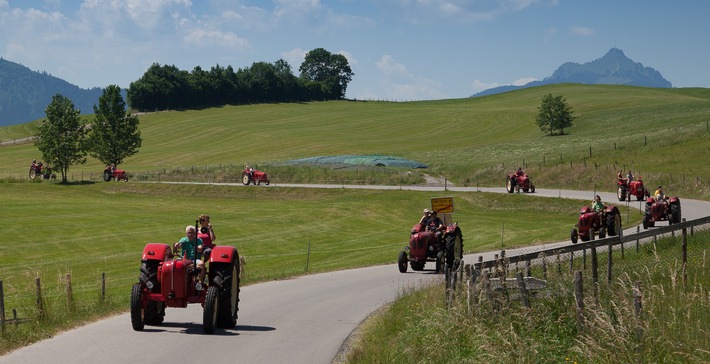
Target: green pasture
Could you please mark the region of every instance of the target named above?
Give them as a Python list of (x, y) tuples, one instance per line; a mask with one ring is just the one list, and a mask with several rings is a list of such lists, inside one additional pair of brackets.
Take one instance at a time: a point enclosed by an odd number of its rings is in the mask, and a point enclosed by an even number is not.
[[(149, 113), (140, 116), (143, 145), (139, 152), (120, 166), (136, 176), (150, 172), (169, 173), (179, 168), (237, 169), (247, 164), (266, 168), (275, 182), (307, 181), (311, 172), (294, 173), (279, 166), (282, 162), (298, 158), (350, 154), (398, 156), (430, 165), (428, 169), (414, 172), (446, 177), (453, 184), (473, 186), (501, 186), (505, 175), (518, 166), (525, 167), (538, 187), (614, 190), (616, 171), (631, 169), (652, 185), (663, 184), (669, 192), (688, 197), (710, 199), (710, 170), (701, 162), (710, 159), (710, 89), (661, 89), (600, 85), (551, 85), (478, 98), (395, 103), (386, 102), (352, 101), (230, 106), (202, 110)], [(548, 93), (564, 96), (574, 111), (574, 125), (562, 136), (544, 136), (534, 123), (542, 97)], [(0, 177), (25, 178), (30, 159), (42, 157), (32, 143), (1, 147), (0, 152)], [(90, 157), (86, 165), (72, 166), (69, 172), (72, 180), (97, 180), (103, 167)], [(32, 123), (0, 129), (0, 142), (31, 135), (34, 128)], [(358, 178), (346, 174), (329, 177), (339, 181)], [(390, 184), (392, 180), (403, 179), (402, 175), (379, 182)], [(239, 174), (228, 177), (234, 182)]]

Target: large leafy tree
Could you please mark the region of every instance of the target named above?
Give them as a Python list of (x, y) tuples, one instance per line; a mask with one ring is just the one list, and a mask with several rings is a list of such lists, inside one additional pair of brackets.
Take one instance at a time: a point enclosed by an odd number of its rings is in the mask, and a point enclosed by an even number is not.
[(124, 159), (137, 153), (142, 143), (139, 127), (139, 120), (137, 116), (130, 114), (126, 111), (126, 104), (121, 94), (121, 89), (116, 85), (111, 85), (104, 89), (98, 105), (94, 105), (95, 120), (88, 136), (89, 154), (107, 165), (111, 164), (118, 165), (122, 163)]
[(571, 127), (574, 118), (572, 108), (567, 104), (566, 99), (559, 95), (554, 97), (552, 94), (548, 94), (543, 97), (541, 105), (538, 109), (538, 114), (536, 119), (536, 123), (542, 132), (551, 135), (555, 135), (558, 131), (560, 135), (564, 135), (564, 128)]
[(307, 52), (304, 60), (299, 69), (302, 78), (305, 82), (306, 88), (310, 88), (309, 82), (314, 82), (319, 84), (324, 97), (327, 99), (340, 99), (344, 98), (348, 84), (352, 79), (353, 74), (346, 57), (340, 54), (334, 54), (322, 48), (318, 48)]
[(50, 164), (53, 168), (61, 170), (62, 183), (67, 183), (67, 173), (70, 166), (76, 164), (82, 164), (86, 162), (86, 122), (80, 118), (80, 111), (75, 108), (73, 102), (60, 94), (56, 94), (46, 109), (46, 118), (39, 123), (38, 130), (34, 143), (42, 154), (44, 161)]

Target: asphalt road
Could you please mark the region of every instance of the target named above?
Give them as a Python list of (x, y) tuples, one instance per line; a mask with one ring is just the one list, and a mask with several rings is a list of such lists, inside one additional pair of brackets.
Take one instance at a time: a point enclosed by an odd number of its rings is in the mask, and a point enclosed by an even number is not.
[[(397, 298), (403, 289), (443, 279), (432, 271), (399, 273), (396, 264), (310, 275), (287, 280), (260, 283), (242, 288), (238, 326), (228, 330), (218, 329), (214, 335), (204, 335), (202, 329), (202, 310), (200, 305), (189, 305), (187, 309), (168, 308), (164, 324), (157, 327), (148, 325), (143, 332), (133, 331), (128, 313), (115, 316), (63, 333), (0, 357), (0, 364), (83, 363), (121, 364), (126, 363), (154, 363), (166, 361), (185, 363), (330, 363), (353, 330), (372, 313)], [(710, 215), (710, 202), (682, 200), (683, 218), (692, 219)], [(592, 191), (536, 190), (535, 196), (592, 200)], [(504, 188), (467, 188), (450, 186), (447, 190), (473, 192), (478, 191), (504, 193)], [(383, 186), (376, 188), (445, 191), (442, 186), (389, 187)], [(310, 185), (315, 188), (373, 188), (372, 186), (326, 185)], [(605, 202), (616, 203), (616, 196), (612, 193), (598, 193)], [(465, 262), (474, 262), (480, 254), (464, 256)], [(635, 228), (625, 229), (625, 234), (636, 232)], [(277, 186), (302, 187), (306, 186), (281, 184)], [(630, 206), (639, 207), (640, 203), (631, 201)], [(261, 186), (248, 188), (273, 188), (274, 184), (268, 187)]]

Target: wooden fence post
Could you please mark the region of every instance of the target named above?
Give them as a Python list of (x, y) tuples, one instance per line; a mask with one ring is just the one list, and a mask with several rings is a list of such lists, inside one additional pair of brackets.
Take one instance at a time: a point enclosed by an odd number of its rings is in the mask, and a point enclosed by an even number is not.
[(642, 301), (641, 282), (637, 280), (634, 285), (633, 293), (634, 301), (634, 311), (637, 322), (636, 329), (636, 334), (637, 342), (642, 343), (643, 332), (643, 328), (641, 324), (642, 306)]
[(598, 262), (596, 248), (592, 246), (591, 250), (592, 260), (592, 275), (593, 281), (594, 283), (598, 283)]
[(574, 264), (573, 265), (574, 259), (574, 252), (572, 251), (568, 254), (570, 254), (569, 272), (571, 273), (573, 272)]
[[(685, 288), (687, 285), (687, 228), (683, 228), (682, 231), (682, 266), (683, 284)], [(682, 220), (683, 223), (687, 221), (684, 217)]]
[(41, 291), (41, 281), (39, 277), (35, 277), (36, 293), (36, 304), (38, 311), (38, 315), (39, 319), (43, 319), (45, 316), (42, 298)]
[(4, 297), (3, 282), (4, 281), (0, 280), (0, 331), (4, 333), (5, 325), (5, 312)]
[(525, 275), (529, 277), (531, 276), (531, 260), (527, 259), (529, 260), (526, 260), (526, 265), (525, 270), (526, 274)]
[(522, 273), (518, 272), (516, 275), (519, 291), (522, 303), (524, 307), (530, 308), (530, 304), (528, 298), (527, 291)]
[[(636, 239), (636, 253), (640, 252), (639, 251), (639, 246), (640, 244), (639, 239)], [(637, 226), (637, 234), (641, 233), (640, 232), (640, 228), (641, 227)]]
[(610, 241), (608, 245), (608, 250), (607, 254), (608, 258), (607, 263), (607, 284), (609, 285), (611, 284), (612, 276), (612, 272), (613, 264), (612, 260), (613, 254), (613, 246)]
[(577, 328), (579, 333), (583, 332), (584, 326), (584, 297), (583, 288), (582, 271), (575, 271), (574, 288), (574, 292), (576, 304), (577, 322)]
[(71, 273), (66, 273), (65, 279), (66, 281), (66, 285), (67, 307), (69, 311), (70, 312), (74, 312), (74, 308), (73, 294), (71, 280)]

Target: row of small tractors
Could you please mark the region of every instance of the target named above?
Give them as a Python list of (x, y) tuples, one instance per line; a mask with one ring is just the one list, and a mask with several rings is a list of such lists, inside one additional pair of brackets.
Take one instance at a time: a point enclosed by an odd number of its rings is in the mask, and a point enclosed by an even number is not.
[[(619, 201), (630, 201), (633, 195), (638, 202), (645, 199), (644, 212), (642, 223), (644, 229), (655, 226), (655, 222), (666, 221), (670, 224), (676, 224), (681, 222), (681, 203), (678, 196), (658, 198), (650, 195), (649, 190), (645, 188), (642, 178), (631, 180), (619, 177), (617, 183), (617, 197)], [(621, 234), (622, 229), (620, 212), (616, 206), (608, 205), (601, 211), (595, 212), (588, 206), (583, 206), (580, 211), (578, 222), (572, 230), (570, 236), (572, 243), (576, 243), (580, 240), (587, 241), (593, 239), (596, 233), (600, 239), (608, 236), (617, 236)]]

